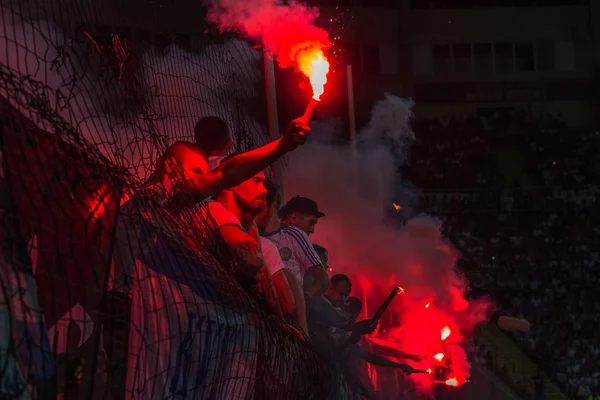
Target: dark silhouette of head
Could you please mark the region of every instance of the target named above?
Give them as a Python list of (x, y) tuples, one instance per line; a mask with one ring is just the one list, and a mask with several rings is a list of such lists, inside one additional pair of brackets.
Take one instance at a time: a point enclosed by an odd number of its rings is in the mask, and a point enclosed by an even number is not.
[(232, 142), (229, 129), (227, 123), (219, 117), (209, 116), (200, 119), (196, 124), (194, 131), (196, 145), (206, 152), (208, 157), (220, 157), (227, 154), (231, 148)]

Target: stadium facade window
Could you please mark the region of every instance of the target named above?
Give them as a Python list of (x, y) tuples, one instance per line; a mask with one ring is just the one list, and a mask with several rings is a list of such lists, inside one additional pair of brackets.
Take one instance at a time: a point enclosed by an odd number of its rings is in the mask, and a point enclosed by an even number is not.
[(380, 73), (381, 71), (380, 46), (376, 45), (366, 45), (364, 49), (362, 58), (363, 68), (364, 72), (369, 73)]
[(497, 7), (537, 7), (562, 6), (585, 5), (587, 0), (411, 0), (410, 3), (411, 8), (438, 8), (442, 9), (449, 8), (474, 8)]
[[(574, 70), (574, 53), (572, 43), (565, 42), (565, 46), (549, 41), (536, 42), (538, 43), (526, 42), (513, 43), (509, 42), (489, 43), (465, 43), (449, 45), (445, 44), (432, 45), (430, 54), (433, 74), (451, 74), (464, 75), (472, 72), (479, 73), (505, 73), (516, 72), (553, 71), (561, 70), (557, 64), (558, 50), (564, 48), (564, 62), (561, 58), (561, 64), (565, 64), (564, 70)], [(567, 68), (566, 63), (570, 63)]]
[(368, 7), (389, 8), (395, 8), (399, 7), (400, 3), (400, 0), (362, 0), (362, 3), (364, 7)]
[(328, 4), (331, 6), (350, 6), (355, 5), (356, 1), (357, 0), (328, 0)]
[(474, 71), (478, 73), (490, 73), (494, 71), (494, 64), (493, 45), (490, 43), (477, 43), (473, 45), (474, 65)]
[(515, 66), (516, 72), (529, 72), (535, 70), (535, 66), (534, 47), (532, 43), (516, 43), (514, 46)]
[(471, 73), (473, 70), (473, 65), (472, 48), (471, 44), (465, 43), (453, 45), (454, 65), (454, 69), (455, 73), (460, 74)]
[(514, 62), (513, 43), (505, 43), (495, 43), (494, 48), (495, 72), (514, 72)]
[(540, 41), (536, 43), (536, 70), (546, 72), (555, 70), (555, 49), (554, 42), (550, 41)]
[(436, 74), (447, 74), (452, 73), (452, 61), (451, 46), (448, 44), (441, 44), (439, 45), (433, 45), (432, 51), (433, 59), (433, 72)]

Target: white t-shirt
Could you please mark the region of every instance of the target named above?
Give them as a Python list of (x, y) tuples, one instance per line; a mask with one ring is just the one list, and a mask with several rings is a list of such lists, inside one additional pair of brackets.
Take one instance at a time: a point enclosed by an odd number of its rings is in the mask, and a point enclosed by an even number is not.
[(245, 231), (239, 219), (221, 203), (218, 201), (207, 201), (201, 203), (196, 206), (195, 217), (199, 219), (196, 224), (200, 226), (203, 226), (209, 230), (209, 234), (217, 234), (221, 228), (229, 225), (236, 226)]
[(322, 266), (321, 260), (312, 245), (307, 234), (303, 231), (293, 226), (282, 224), (279, 229), (263, 236), (275, 244), (279, 251), (280, 256), (285, 266), (296, 278), (301, 287), (302, 287), (304, 276), (308, 269), (314, 266)]
[[(211, 201), (200, 206), (201, 214), (205, 216), (209, 213), (212, 218), (213, 222), (208, 219), (209, 223), (214, 225), (210, 228), (214, 232), (216, 232), (223, 227), (231, 225), (236, 226), (245, 231), (239, 219), (232, 213), (223, 206), (223, 204), (217, 201)], [(279, 254), (277, 247), (269, 240), (261, 237), (260, 243), (265, 266), (271, 275), (272, 275), (284, 268), (286, 268)]]
[(285, 266), (282, 260), (278, 249), (273, 242), (261, 236), (261, 245), (264, 262), (267, 269), (271, 275), (273, 275), (283, 269)]

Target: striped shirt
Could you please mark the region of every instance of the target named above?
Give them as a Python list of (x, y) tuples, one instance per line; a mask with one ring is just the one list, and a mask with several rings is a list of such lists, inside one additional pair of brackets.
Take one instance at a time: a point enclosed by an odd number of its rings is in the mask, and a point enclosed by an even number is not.
[(299, 229), (293, 226), (282, 224), (279, 229), (263, 236), (275, 244), (278, 249), (282, 260), (286, 268), (294, 275), (301, 286), (303, 282), (304, 276), (308, 269), (314, 266), (322, 266), (321, 260), (312, 245), (306, 233)]

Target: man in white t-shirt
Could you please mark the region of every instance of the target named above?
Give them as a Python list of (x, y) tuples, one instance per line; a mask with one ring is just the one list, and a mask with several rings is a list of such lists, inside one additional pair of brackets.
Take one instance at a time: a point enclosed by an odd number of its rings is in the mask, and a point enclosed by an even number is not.
[[(277, 314), (282, 315), (272, 281), (271, 272), (280, 268), (280, 261), (273, 257), (272, 248), (267, 248), (268, 259), (264, 259), (260, 236), (254, 220), (257, 214), (261, 211), (266, 198), (265, 177), (264, 172), (260, 172), (253, 177), (232, 188), (220, 191), (215, 200), (199, 205), (197, 209), (197, 217), (201, 218), (198, 225), (207, 224), (217, 240), (222, 239), (233, 255), (239, 269), (238, 280), (243, 280), (242, 284), (253, 284), (255, 278), (260, 289), (271, 310)], [(224, 162), (235, 154), (224, 158)]]
[[(253, 294), (262, 293), (269, 308), (276, 314), (283, 315), (273, 287), (270, 272), (283, 268), (281, 260), (277, 259), (278, 251), (268, 244), (262, 249), (261, 240), (254, 219), (262, 208), (266, 194), (264, 173), (260, 172), (253, 177), (234, 187), (220, 191), (214, 200), (199, 204), (193, 217), (198, 218), (198, 225), (209, 229), (205, 233), (209, 244), (212, 238), (216, 241), (214, 246), (208, 245), (207, 250), (216, 249), (219, 243), (226, 246), (236, 261), (236, 269), (232, 271), (240, 285)], [(262, 347), (270, 345), (260, 338), (251, 323), (242, 337), (230, 344), (234, 350), (228, 353), (230, 358), (227, 362), (231, 365), (231, 377), (222, 377), (232, 380), (232, 384), (225, 387), (227, 394), (222, 398), (249, 398), (253, 396), (257, 381), (265, 379), (255, 374), (260, 362), (257, 355), (263, 352), (271, 354), (272, 349)], [(291, 372), (287, 368), (278, 372), (280, 381), (288, 381)], [(227, 158), (222, 162), (227, 162)]]

